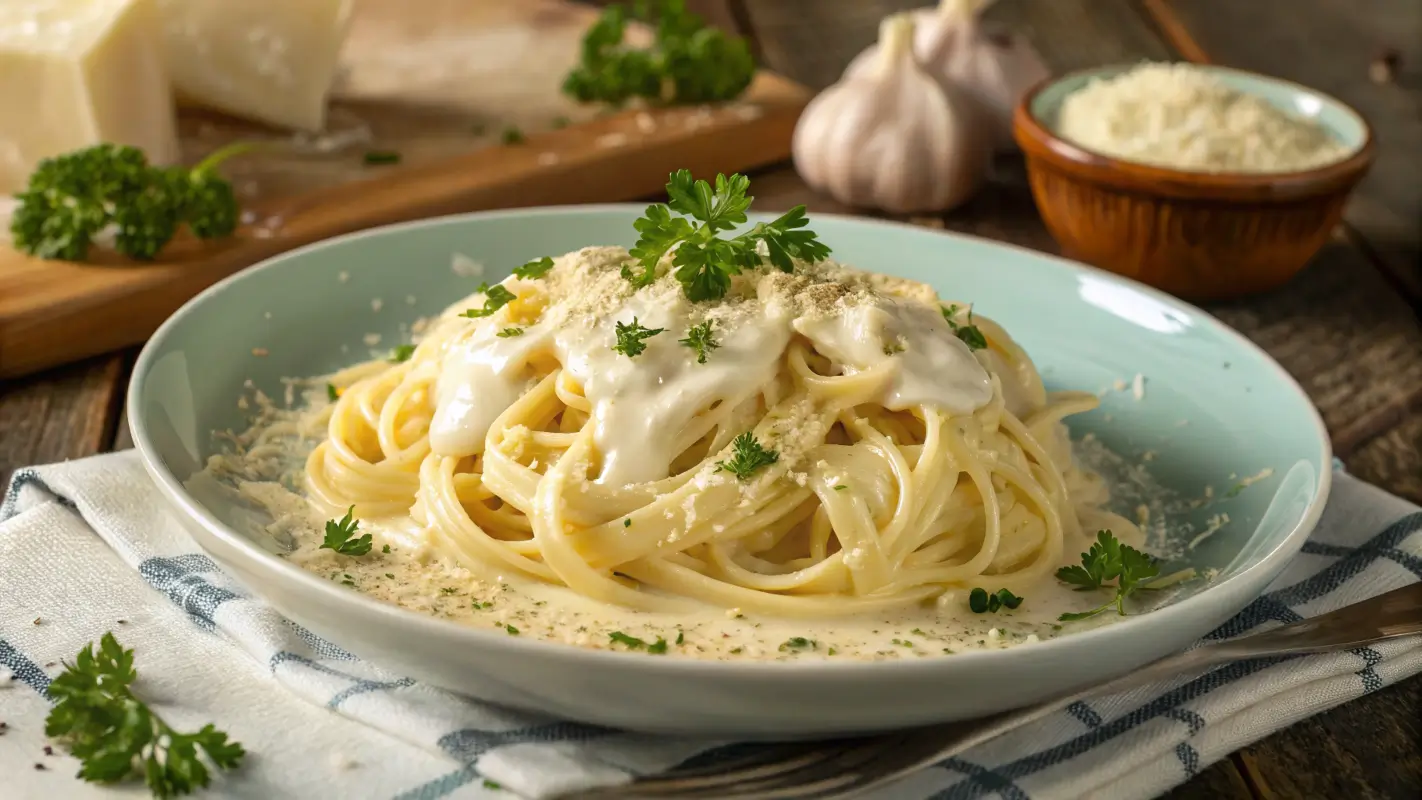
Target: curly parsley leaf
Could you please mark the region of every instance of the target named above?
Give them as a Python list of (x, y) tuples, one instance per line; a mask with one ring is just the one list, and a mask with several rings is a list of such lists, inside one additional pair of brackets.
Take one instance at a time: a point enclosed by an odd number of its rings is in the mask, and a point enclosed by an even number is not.
[(800, 230), (809, 225), (805, 205), (795, 207), (770, 223), (760, 223), (741, 237), (754, 241), (764, 241), (767, 247), (767, 256), (771, 263), (783, 272), (793, 272), (793, 258), (813, 263), (828, 258), (830, 250), (824, 243), (819, 241), (814, 231)]
[(197, 237), (206, 239), (230, 235), (238, 224), (239, 206), (231, 184), (218, 175), (215, 168), (224, 160), (254, 148), (253, 143), (238, 143), (219, 149), (190, 170), (181, 167), (165, 168), (150, 165), (142, 151), (125, 145), (101, 144), (43, 160), (31, 175), (27, 187), (15, 196), (19, 204), (11, 216), (10, 230), (17, 249), (44, 259), (84, 260), (96, 235), (111, 225), (115, 230), (114, 249), (135, 260), (152, 260), (172, 240), (184, 222)]
[(756, 471), (776, 463), (779, 459), (778, 451), (766, 449), (755, 437), (753, 432), (748, 431), (733, 439), (733, 455), (731, 459), (717, 462), (717, 471), (726, 471), (732, 473), (740, 480), (748, 480)]
[(546, 276), (548, 272), (552, 270), (554, 263), (552, 257), (545, 257), (529, 262), (513, 270), (513, 275), (522, 279), (538, 279)]
[[(656, 280), (656, 269), (661, 260), (675, 247), (671, 265), (688, 298), (697, 302), (723, 297), (729, 290), (733, 276), (763, 263), (757, 246), (764, 241), (769, 262), (783, 271), (793, 271), (793, 259), (820, 261), (831, 252), (812, 231), (802, 230), (808, 223), (803, 205), (795, 208), (770, 223), (758, 223), (750, 231), (726, 240), (716, 236), (745, 222), (753, 197), (748, 196), (749, 180), (741, 175), (717, 175), (714, 184), (692, 178), (690, 171), (679, 170), (671, 175), (667, 186), (668, 204), (650, 206), (634, 226), (641, 235), (631, 253), (635, 264), (623, 266), (622, 276), (640, 288)], [(693, 224), (683, 217), (672, 216), (673, 211), (690, 217), (700, 224)]]
[(393, 363), (402, 363), (409, 360), (412, 356), (416, 349), (416, 346), (412, 344), (403, 344), (393, 348), (387, 360)]
[(501, 330), (495, 335), (501, 338), (510, 338), (522, 335), (526, 331), (522, 328), (518, 327), (509, 327)]
[(467, 309), (461, 316), (469, 318), (481, 318), (490, 316), (509, 303), (515, 300), (517, 296), (498, 283), (491, 287), (486, 283), (481, 283), (475, 293), (482, 293), (485, 297), (484, 307), (477, 309)]
[(340, 391), (333, 383), (327, 383), (326, 388), (327, 396), (329, 401), (334, 403), (340, 398)]
[(611, 349), (630, 358), (640, 355), (646, 348), (645, 340), (664, 332), (663, 328), (653, 329), (648, 329), (640, 325), (639, 320), (635, 317), (630, 325), (618, 322), (615, 328), (617, 344)]
[(325, 524), (325, 535), (323, 543), (318, 549), (331, 549), (339, 554), (350, 556), (363, 556), (370, 552), (372, 545), (372, 535), (368, 533), (356, 538), (360, 521), (353, 519), (353, 504), (341, 520), (328, 520)]
[(679, 343), (696, 351), (698, 364), (705, 364), (710, 352), (721, 346), (713, 337), (713, 322), (708, 320), (700, 324), (689, 328), (686, 337), (679, 340)]
[[(701, 17), (687, 11), (684, 0), (655, 0), (633, 4), (631, 12), (619, 5), (609, 6), (583, 36), (580, 61), (565, 78), (562, 91), (581, 102), (601, 102), (617, 106), (638, 97), (655, 104), (692, 104), (732, 100), (745, 91), (754, 75), (755, 64), (746, 41), (707, 25)], [(624, 40), (628, 18), (656, 25), (654, 40), (648, 49), (629, 47)]]
[(62, 741), (82, 765), (77, 777), (90, 782), (110, 784), (142, 776), (155, 797), (167, 798), (205, 788), (210, 784), (209, 764), (220, 770), (238, 768), (245, 753), (243, 747), (209, 724), (194, 733), (178, 733), (132, 692), (130, 686), (137, 679), (132, 649), (124, 649), (110, 632), (103, 634), (97, 653), (91, 641), (48, 686), (48, 693), (56, 703), (46, 719), (45, 734)]
[[(1110, 530), (1100, 530), (1096, 541), (1086, 553), (1081, 554), (1081, 565), (1063, 567), (1057, 571), (1056, 578), (1075, 587), (1080, 591), (1115, 588), (1115, 596), (1100, 607), (1084, 612), (1062, 614), (1058, 621), (1073, 621), (1089, 618), (1114, 606), (1121, 615), (1125, 615), (1124, 602), (1135, 590), (1149, 588), (1141, 584), (1159, 575), (1158, 562), (1153, 557), (1118, 541)], [(1114, 588), (1108, 583), (1115, 580)]]
[(630, 265), (623, 265), (622, 276), (638, 287), (650, 285), (655, 279), (655, 271), (659, 262), (674, 245), (693, 236), (697, 230), (687, 219), (672, 216), (668, 205), (654, 204), (646, 208), (643, 216), (634, 222), (634, 227), (641, 235), (629, 253), (640, 268), (640, 272), (633, 273)]

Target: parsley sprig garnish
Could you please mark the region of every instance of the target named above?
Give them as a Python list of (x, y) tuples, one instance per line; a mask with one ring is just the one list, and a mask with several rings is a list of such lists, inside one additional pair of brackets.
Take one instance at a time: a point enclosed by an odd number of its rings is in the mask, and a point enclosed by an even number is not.
[(618, 322), (615, 328), (617, 344), (611, 349), (630, 358), (640, 355), (646, 348), (645, 340), (664, 332), (664, 328), (650, 329), (642, 327), (635, 316), (630, 325)]
[(1010, 590), (1003, 588), (994, 593), (990, 594), (983, 588), (973, 588), (969, 596), (969, 608), (975, 613), (994, 613), (1004, 607), (1010, 610), (1014, 610), (1020, 606), (1024, 598), (1014, 595)]
[[(1151, 556), (1118, 541), (1110, 530), (1100, 530), (1096, 541), (1086, 553), (1081, 554), (1081, 565), (1063, 567), (1055, 574), (1059, 580), (1076, 586), (1078, 591), (1115, 588), (1115, 596), (1100, 607), (1081, 613), (1064, 613), (1059, 617), (1059, 621), (1074, 621), (1089, 618), (1114, 606), (1120, 615), (1125, 615), (1124, 602), (1135, 590), (1145, 588), (1142, 583), (1159, 575), (1158, 562)], [(1114, 580), (1115, 586), (1108, 585)]]
[(210, 724), (193, 733), (180, 733), (172, 728), (130, 690), (137, 677), (132, 649), (123, 649), (111, 632), (103, 634), (97, 653), (91, 641), (48, 686), (47, 692), (56, 703), (46, 719), (45, 735), (61, 740), (82, 764), (77, 777), (90, 782), (110, 784), (142, 776), (155, 797), (168, 798), (209, 786), (210, 780), (209, 764), (218, 769), (238, 768), (245, 752), (242, 746)]
[(513, 275), (522, 279), (537, 279), (542, 278), (554, 267), (554, 260), (550, 257), (545, 257), (531, 261), (513, 270)]
[(173, 238), (183, 223), (199, 238), (206, 239), (228, 236), (238, 227), (239, 207), (232, 185), (215, 172), (221, 162), (255, 147), (250, 143), (238, 143), (217, 150), (190, 170), (182, 167), (163, 168), (150, 165), (141, 149), (104, 143), (41, 161), (30, 177), (27, 188), (15, 196), (19, 203), (11, 218), (11, 236), (18, 250), (45, 259), (84, 260), (96, 234), (113, 225), (116, 231), (114, 246), (119, 253), (138, 260), (152, 260)]
[(500, 338), (510, 338), (522, 335), (526, 331), (522, 328), (518, 327), (508, 327), (497, 332), (496, 336)]
[(713, 322), (708, 320), (700, 324), (689, 328), (686, 337), (679, 340), (679, 343), (696, 351), (698, 364), (705, 364), (710, 352), (721, 346), (713, 337)]
[(469, 318), (479, 318), (488, 317), (518, 297), (500, 284), (496, 284), (491, 287), (486, 283), (481, 283), (476, 292), (484, 295), (485, 299), (484, 307), (477, 309), (467, 309), (461, 316)]
[(986, 338), (978, 327), (972, 324), (972, 310), (968, 309), (967, 316), (968, 325), (959, 324), (956, 320), (960, 308), (955, 304), (947, 307), (939, 307), (946, 322), (957, 337), (973, 351), (988, 348)]
[(778, 451), (766, 449), (755, 437), (753, 432), (748, 431), (733, 439), (734, 450), (732, 459), (717, 462), (717, 471), (729, 471), (742, 481), (747, 480), (758, 470), (776, 463), (780, 457)]
[(393, 348), (388, 358), (391, 363), (402, 363), (409, 360), (412, 356), (416, 349), (416, 346), (412, 344), (402, 344)]
[[(607, 8), (584, 35), (580, 62), (565, 78), (562, 91), (581, 102), (600, 102), (619, 106), (634, 97), (661, 104), (694, 104), (731, 100), (743, 93), (754, 77), (755, 65), (746, 41), (709, 26), (700, 17), (686, 10), (684, 0), (653, 0), (634, 3), (631, 12), (616, 4)], [(628, 18), (656, 24), (655, 39), (649, 50), (626, 47), (624, 37)]]
[(353, 518), (353, 504), (340, 521), (326, 520), (324, 541), (318, 549), (331, 549), (339, 554), (350, 556), (363, 556), (370, 552), (372, 545), (372, 535), (368, 533), (356, 538), (359, 522)]
[[(795, 207), (770, 223), (757, 223), (751, 230), (728, 240), (716, 236), (745, 222), (753, 197), (746, 195), (750, 182), (744, 175), (717, 175), (714, 186), (704, 180), (694, 180), (688, 170), (679, 170), (671, 175), (667, 185), (668, 203), (651, 205), (633, 225), (641, 235), (630, 253), (635, 263), (623, 266), (622, 275), (636, 287), (649, 286), (656, 278), (656, 268), (667, 252), (676, 247), (672, 262), (676, 279), (680, 282), (687, 297), (695, 302), (718, 299), (727, 293), (733, 276), (762, 264), (757, 245), (764, 242), (770, 263), (784, 272), (793, 272), (795, 258), (813, 263), (825, 259), (830, 252), (813, 231), (802, 230), (808, 223), (804, 205)], [(693, 218), (701, 224), (696, 225), (684, 218), (672, 216), (673, 212)]]

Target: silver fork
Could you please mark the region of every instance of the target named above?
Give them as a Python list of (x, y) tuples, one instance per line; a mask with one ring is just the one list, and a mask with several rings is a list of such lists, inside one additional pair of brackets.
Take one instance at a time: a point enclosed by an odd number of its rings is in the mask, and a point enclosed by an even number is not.
[(835, 740), (754, 747), (752, 755), (697, 769), (677, 770), (617, 787), (563, 795), (557, 800), (610, 800), (614, 798), (689, 798), (704, 797), (769, 800), (776, 798), (843, 798), (878, 787), (1047, 716), (1085, 698), (1113, 694), (1168, 678), (1197, 673), (1231, 662), (1257, 658), (1296, 655), (1348, 649), (1388, 639), (1422, 633), (1422, 583), (1416, 583), (1320, 616), (1251, 635), (1212, 643), (1156, 661), (1121, 678), (1029, 707), (984, 718), (903, 731)]

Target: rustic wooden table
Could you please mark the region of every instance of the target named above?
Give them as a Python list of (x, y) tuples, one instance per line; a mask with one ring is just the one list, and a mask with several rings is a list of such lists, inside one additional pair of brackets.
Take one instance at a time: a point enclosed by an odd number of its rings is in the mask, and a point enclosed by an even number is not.
[[(1419, 503), (1422, 498), (1422, 274), (1422, 2), (1404, 0), (997, 0), (989, 15), (1024, 32), (1056, 71), (1110, 62), (1176, 58), (1223, 63), (1291, 78), (1343, 98), (1368, 117), (1379, 139), (1379, 161), (1353, 201), (1334, 241), (1299, 278), (1279, 291), (1249, 301), (1214, 305), (1208, 309), (1270, 352), (1302, 384), (1324, 414), (1336, 452), (1353, 474)], [(1266, 738), (1195, 775), (1171, 796), (1250, 798), (1293, 797), (1422, 797), (1422, 677), (1415, 677)], [(0, 386), (0, 486), (18, 466), (84, 456), (129, 445), (121, 401), (135, 353), (124, 351)], [(881, 14), (928, 0), (693, 0), (691, 4), (717, 22), (750, 36), (765, 64), (816, 89), (831, 83), (852, 55), (872, 40)], [(912, 221), (1051, 251), (1056, 249), (1035, 211), (1020, 166), (1008, 160), (986, 190), (967, 207), (941, 218)], [(847, 211), (807, 189), (787, 163), (752, 176), (758, 209), (775, 210), (805, 202), (812, 211)], [(1392, 81), (1371, 80), (1370, 64), (1388, 47), (1399, 53), (1401, 68)]]

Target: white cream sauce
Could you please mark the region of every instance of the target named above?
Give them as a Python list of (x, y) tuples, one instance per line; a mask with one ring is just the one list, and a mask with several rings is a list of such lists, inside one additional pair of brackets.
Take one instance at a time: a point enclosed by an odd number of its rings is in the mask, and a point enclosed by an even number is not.
[[(596, 482), (616, 486), (662, 479), (686, 443), (679, 435), (706, 409), (718, 402), (736, 406), (773, 380), (790, 338), (798, 332), (850, 374), (891, 365), (890, 376), (876, 401), (896, 411), (927, 404), (965, 415), (991, 401), (991, 377), (967, 346), (956, 337), (935, 306), (870, 292), (829, 313), (814, 313), (785, 292), (786, 282), (771, 276), (757, 282), (753, 295), (712, 306), (691, 303), (680, 294), (651, 287), (632, 293), (592, 320), (568, 309), (587, 300), (567, 290), (568, 282), (551, 285), (511, 277), (502, 285), (542, 310), (534, 322), (518, 326), (517, 309), (467, 321), (447, 314), (444, 324), (464, 324), (468, 327), (443, 353), (436, 385), (436, 412), (429, 431), (432, 448), (439, 455), (458, 457), (481, 453), (493, 421), (528, 390), (538, 356), (551, 354), (580, 385), (591, 407), (595, 443), (603, 461)], [(635, 323), (661, 332), (644, 340), (645, 350), (633, 358), (615, 350), (617, 325)], [(690, 328), (709, 320), (718, 346), (702, 364), (695, 349), (680, 343)], [(522, 334), (498, 336), (511, 327), (521, 327)], [(571, 270), (587, 265), (560, 263), (558, 269)]]

